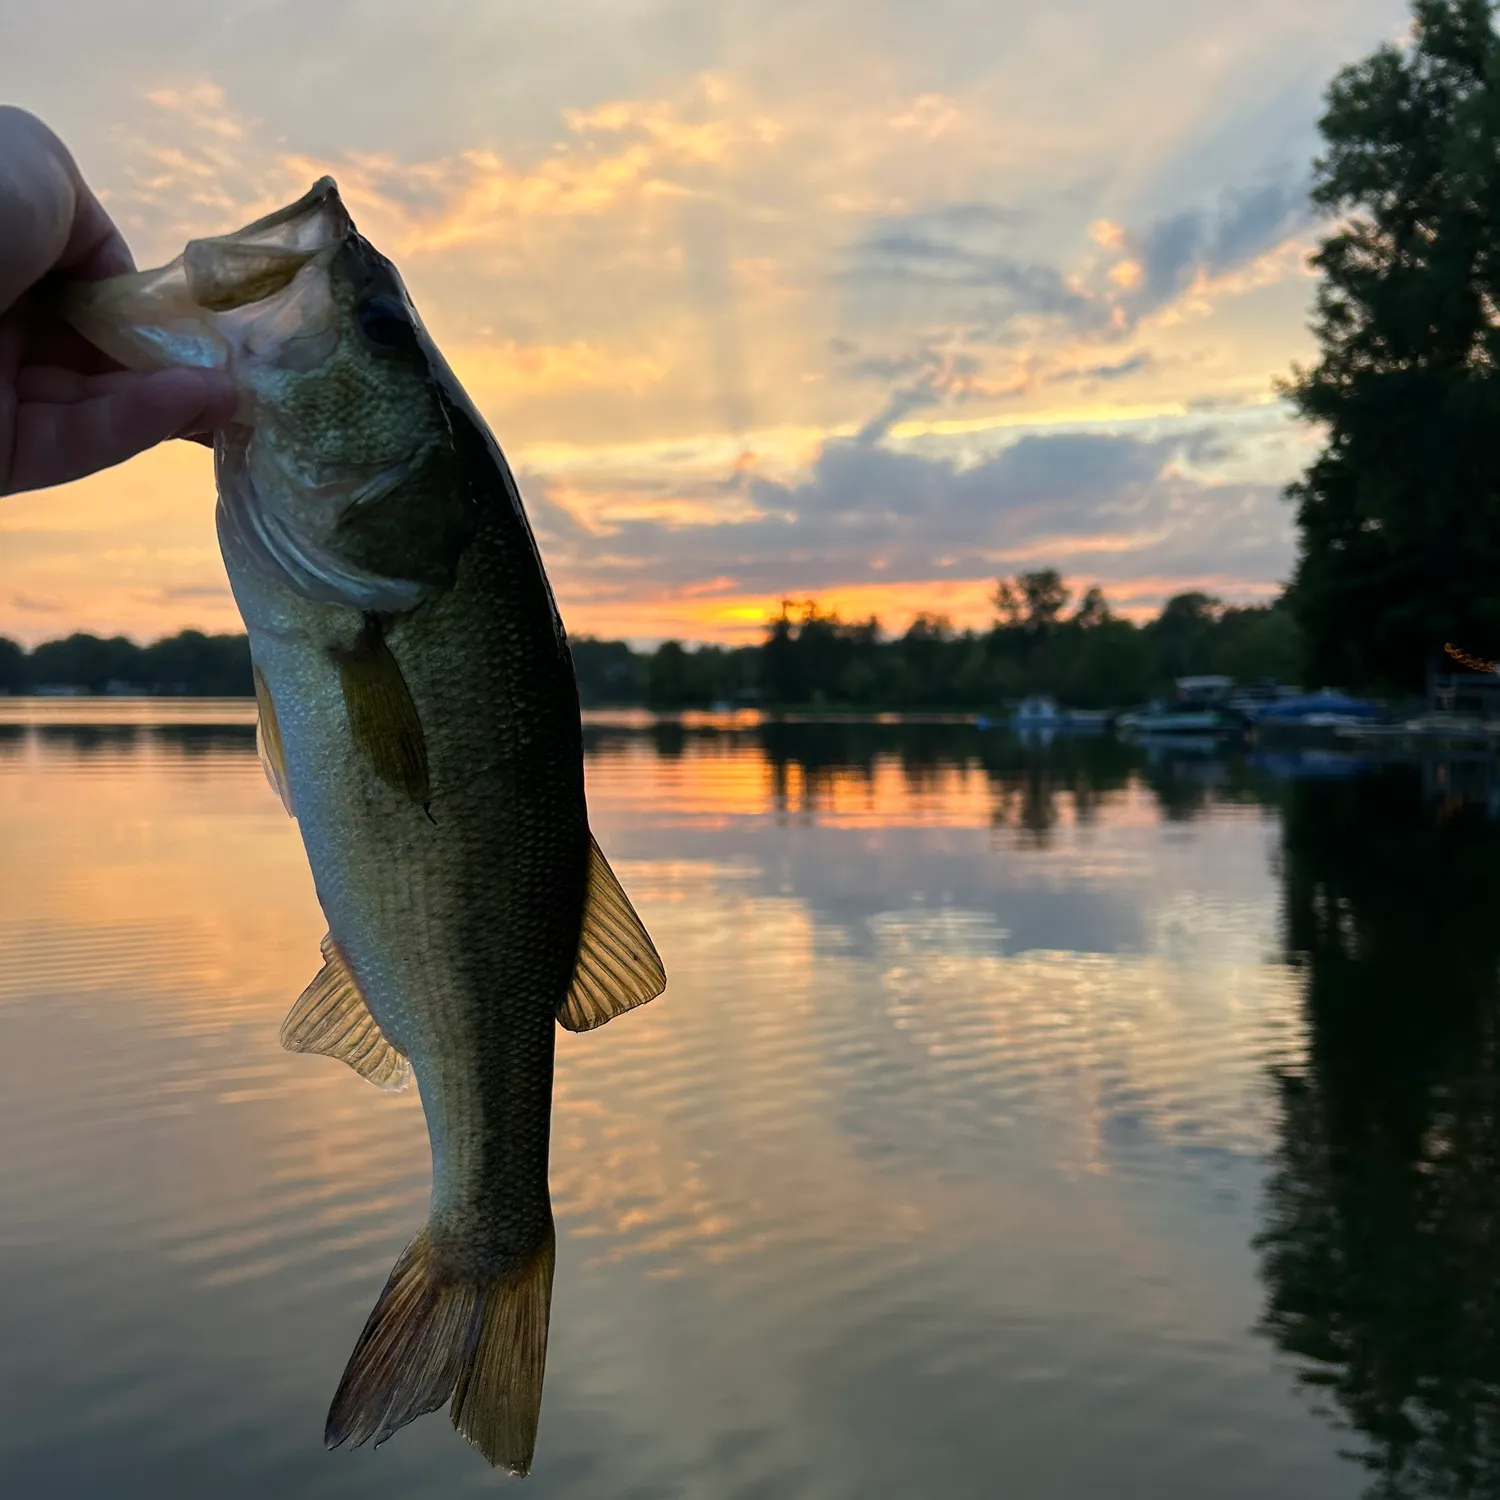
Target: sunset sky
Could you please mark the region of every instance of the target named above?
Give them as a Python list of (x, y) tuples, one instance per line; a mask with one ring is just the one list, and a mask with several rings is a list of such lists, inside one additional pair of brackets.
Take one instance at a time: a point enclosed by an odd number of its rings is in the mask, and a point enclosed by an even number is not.
[[(1322, 94), (1334, 70), (1406, 31), (1400, 0), (1061, 0), (1021, 6), (1010, 0), (300, 0), (0, 2), (0, 99), (35, 109), (68, 141), (145, 266), (171, 258), (192, 235), (228, 230), (334, 174), (364, 233), (397, 261), (431, 329), (515, 465), (569, 630), (632, 638), (747, 639), (784, 593), (901, 627), (921, 608), (983, 625), (995, 576), (1047, 565), (1139, 612), (1188, 587), (1247, 602), (1274, 594), (1295, 555), (1283, 492), (1316, 443), (1275, 397), (1272, 380), (1311, 355), (1308, 254), (1320, 231), (1305, 202)], [(0, 632), (33, 642), (79, 628), (149, 639), (181, 628), (238, 629), (214, 539), (209, 455), (180, 443), (72, 487), (0, 500)]]

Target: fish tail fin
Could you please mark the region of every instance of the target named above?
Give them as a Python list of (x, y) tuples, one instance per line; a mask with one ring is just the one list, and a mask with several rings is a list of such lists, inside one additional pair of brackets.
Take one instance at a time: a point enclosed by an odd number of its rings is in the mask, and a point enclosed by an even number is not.
[(479, 1312), (479, 1333), (474, 1354), (460, 1377), (451, 1408), (452, 1424), (468, 1441), (478, 1447), (491, 1464), (522, 1476), (529, 1472), (539, 1423), (555, 1260), (555, 1240), (550, 1221), (545, 1242), (520, 1269), (488, 1285)]
[(452, 1424), (494, 1465), (520, 1475), (529, 1471), (539, 1421), (556, 1242), (550, 1225), (545, 1241), (521, 1266), (498, 1277), (475, 1279), (442, 1267), (425, 1228), (402, 1253), (353, 1351), (329, 1411), (324, 1437), (328, 1447), (386, 1441), (398, 1428), (452, 1400)]

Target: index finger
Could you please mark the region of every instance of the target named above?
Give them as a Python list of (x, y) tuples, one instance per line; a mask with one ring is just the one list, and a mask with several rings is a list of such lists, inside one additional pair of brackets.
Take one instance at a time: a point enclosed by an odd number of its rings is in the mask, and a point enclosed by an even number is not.
[(88, 280), (129, 271), (134, 265), (127, 246), (60, 139), (36, 117), (15, 107), (0, 106), (0, 313), (15, 303), (25, 291), (54, 269)]

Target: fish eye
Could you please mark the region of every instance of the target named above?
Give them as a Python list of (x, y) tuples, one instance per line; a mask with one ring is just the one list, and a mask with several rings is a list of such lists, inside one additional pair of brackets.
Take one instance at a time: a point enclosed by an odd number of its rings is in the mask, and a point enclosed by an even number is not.
[(392, 297), (377, 294), (363, 299), (356, 311), (356, 320), (361, 333), (367, 342), (379, 348), (393, 350), (412, 347), (415, 343), (415, 331), (403, 307)]

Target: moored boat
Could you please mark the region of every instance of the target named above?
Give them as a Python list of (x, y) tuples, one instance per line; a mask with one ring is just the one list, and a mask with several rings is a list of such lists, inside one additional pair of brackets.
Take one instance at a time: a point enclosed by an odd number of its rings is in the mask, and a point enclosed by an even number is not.
[(1105, 710), (1062, 709), (1052, 697), (1045, 695), (1032, 695), (1022, 700), (1010, 717), (1010, 726), (1019, 733), (1031, 734), (1043, 731), (1052, 732), (1099, 732), (1108, 726), (1111, 715)]

